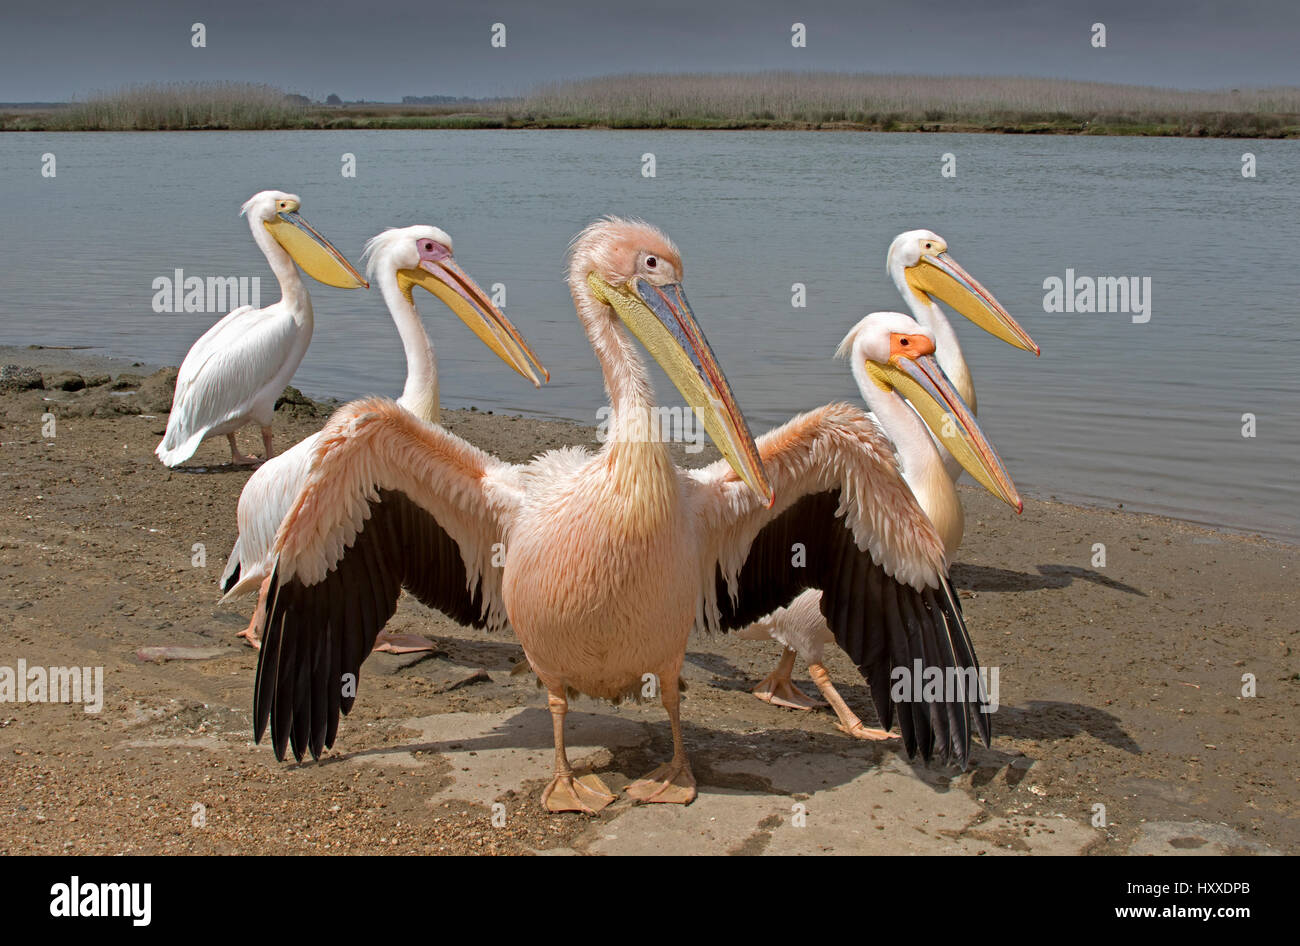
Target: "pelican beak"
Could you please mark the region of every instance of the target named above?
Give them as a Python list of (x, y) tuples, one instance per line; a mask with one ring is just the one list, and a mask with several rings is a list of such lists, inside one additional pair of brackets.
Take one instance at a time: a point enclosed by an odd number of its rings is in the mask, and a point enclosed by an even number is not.
[[(911, 353), (901, 354), (896, 351), (885, 365), (868, 360), (866, 366), (871, 377), (884, 388), (895, 390), (907, 399), (936, 437), (971, 476), (993, 494), (1020, 512), (1024, 505), (1005, 467), (977, 423), (973, 414), (930, 354), (917, 355), (915, 344)], [(930, 342), (923, 335), (908, 338)]]
[(398, 285), (409, 297), (412, 285), (419, 285), (444, 302), (475, 334), (484, 344), (508, 365), (536, 386), (540, 387), (539, 372), (544, 380), (549, 381), (549, 375), (517, 329), (472, 278), (448, 254), (438, 260), (422, 259), (418, 269), (405, 269), (398, 272)]
[(1040, 354), (1039, 347), (996, 299), (949, 255), (945, 253), (923, 255), (918, 263), (905, 271), (907, 281), (914, 291), (936, 297), (994, 336), (1018, 348)]
[(758, 494), (770, 508), (774, 502), (774, 495), (755, 443), (710, 345), (697, 323), (680, 284), (654, 285), (639, 277), (622, 286), (614, 286), (593, 272), (587, 280), (597, 298), (609, 304), (665, 371), (686, 401), (703, 419), (706, 430), (738, 476)]
[(369, 284), (336, 248), (314, 228), (295, 209), (278, 212), (276, 217), (264, 223), (265, 227), (305, 273), (321, 283), (343, 289), (369, 288)]

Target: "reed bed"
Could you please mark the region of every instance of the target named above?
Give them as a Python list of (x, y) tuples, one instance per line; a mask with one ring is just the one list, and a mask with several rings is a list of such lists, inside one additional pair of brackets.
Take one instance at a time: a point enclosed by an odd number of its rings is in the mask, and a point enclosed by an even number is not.
[(885, 131), (968, 131), (1244, 137), (1300, 137), (1300, 87), (1211, 91), (1190, 91), (1080, 81), (1027, 78), (910, 76), (833, 73), (770, 72), (751, 74), (622, 75), (548, 84), (523, 97), (437, 105), (358, 103), (326, 107), (267, 85), (240, 83), (162, 83), (134, 86), (38, 114), (27, 111), (0, 116), (0, 128), (17, 130), (119, 130), (349, 128), (435, 129), (472, 128), (845, 128)]
[(70, 130), (160, 130), (221, 129), (270, 129), (302, 126), (306, 112), (305, 103), (270, 85), (235, 82), (176, 82), (138, 85), (111, 92), (94, 93), (86, 101), (73, 103), (51, 116), (52, 127)]
[(545, 120), (563, 119), (621, 127), (666, 127), (733, 123), (738, 127), (830, 125), (841, 123), (881, 127), (932, 124), (975, 125), (1001, 131), (1003, 126), (1045, 124), (1066, 126), (1175, 125), (1186, 133), (1199, 126), (1207, 133), (1295, 126), (1300, 119), (1300, 87), (1254, 90), (1190, 91), (1069, 80), (999, 77), (948, 77), (826, 73), (770, 72), (755, 74), (624, 75), (550, 84), (511, 107), (524, 116)]
[(525, 106), (545, 112), (603, 113), (608, 116), (639, 112), (656, 119), (692, 115), (712, 117), (764, 116), (793, 121), (825, 120), (826, 113), (894, 112), (912, 115), (934, 112), (985, 118), (1007, 113), (1082, 114), (1102, 112), (1165, 113), (1212, 112), (1248, 113), (1271, 112), (1300, 113), (1300, 88), (1235, 91), (1189, 91), (1069, 80), (998, 77), (948, 77), (825, 73), (770, 72), (753, 74), (624, 75), (551, 84), (524, 100)]
[(1206, 132), (1295, 124), (1300, 113), (1300, 88), (1271, 88), (1267, 90), (1191, 91), (1056, 79), (957, 77), (824, 73), (763, 73), (749, 74), (626, 75), (551, 84), (523, 100), (522, 114), (620, 126), (656, 127), (695, 122), (773, 123), (777, 125), (822, 125), (839, 122), (885, 127), (907, 123), (951, 123), (988, 126), (1076, 123), (1083, 125), (1155, 125), (1206, 126)]

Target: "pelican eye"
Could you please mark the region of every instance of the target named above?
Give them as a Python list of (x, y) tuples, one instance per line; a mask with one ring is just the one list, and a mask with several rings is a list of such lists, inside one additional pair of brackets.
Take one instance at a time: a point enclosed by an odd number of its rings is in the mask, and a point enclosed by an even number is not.
[(656, 257), (652, 256), (647, 256), (645, 260), (645, 264), (648, 268), (653, 269), (657, 267), (657, 261)]
[(905, 347), (910, 344), (909, 340), (905, 337), (900, 339), (900, 345)]

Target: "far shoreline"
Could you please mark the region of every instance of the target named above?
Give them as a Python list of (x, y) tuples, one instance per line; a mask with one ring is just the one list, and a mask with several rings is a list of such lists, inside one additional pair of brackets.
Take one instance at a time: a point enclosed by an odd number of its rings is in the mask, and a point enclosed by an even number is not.
[(547, 83), (522, 94), (481, 98), (443, 95), (405, 96), (399, 101), (346, 100), (335, 94), (315, 99), (273, 85), (234, 81), (150, 82), (93, 93), (68, 102), (34, 101), (0, 103), (0, 130), (482, 130), (600, 130), (829, 131), (1191, 137), (1262, 139), (1300, 138), (1300, 86), (1248, 89), (1191, 90), (1070, 79), (1017, 76), (951, 76), (766, 70), (734, 73), (626, 73)]
[(494, 118), (473, 116), (463, 122), (458, 115), (445, 121), (416, 115), (376, 121), (348, 120), (318, 124), (287, 124), (269, 127), (195, 126), (176, 128), (118, 128), (19, 126), (10, 113), (0, 112), (0, 133), (28, 134), (109, 133), (143, 134), (166, 133), (385, 131), (602, 131), (629, 132), (772, 132), (1053, 136), (1120, 138), (1171, 138), (1197, 140), (1283, 141), (1300, 139), (1300, 125), (1273, 132), (1220, 130), (1190, 130), (1175, 124), (1139, 125), (1094, 125), (1090, 123), (1059, 123), (989, 124), (926, 122), (901, 122), (893, 126), (847, 122), (791, 122), (785, 123), (720, 121), (653, 124), (615, 124), (595, 122), (506, 122)]
[[(0, 366), (13, 365), (34, 368), (49, 378), (70, 373), (83, 375), (104, 374), (116, 380), (122, 375), (152, 375), (176, 369), (139, 361), (92, 346), (0, 345)], [(1042, 504), (1087, 516), (1126, 516), (1137, 523), (1154, 525), (1191, 535), (1212, 538), (1212, 545), (1224, 539), (1291, 550), (1300, 548), (1300, 543), (1244, 528), (1200, 522), (1129, 506), (1128, 502), (1066, 500), (1049, 491), (1026, 490), (1025, 495)], [(594, 443), (593, 428), (571, 418), (502, 412), (472, 405), (444, 408), (444, 413), (462, 422), (474, 417), (476, 423), (524, 422), (527, 427), (546, 427), (554, 446)], [(349, 400), (290, 387), (291, 410), (317, 416), (321, 427), (337, 408)], [(678, 457), (688, 466), (704, 465), (719, 458), (716, 450), (710, 443), (702, 453)], [(967, 482), (959, 485), (966, 502), (984, 499), (983, 491)]]

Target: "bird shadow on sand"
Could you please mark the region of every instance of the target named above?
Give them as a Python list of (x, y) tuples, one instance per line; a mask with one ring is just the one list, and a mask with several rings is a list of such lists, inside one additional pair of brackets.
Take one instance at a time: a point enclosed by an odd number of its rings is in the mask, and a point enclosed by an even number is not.
[[(701, 795), (720, 791), (749, 795), (808, 795), (845, 785), (867, 772), (885, 770), (894, 758), (934, 792), (948, 792), (962, 772), (956, 765), (907, 759), (900, 738), (882, 742), (858, 742), (839, 734), (806, 730), (792, 718), (790, 727), (738, 732), (683, 722), (684, 735)], [(553, 747), (552, 718), (544, 707), (525, 707), (501, 712), (501, 718), (481, 731), (346, 752), (332, 752), (316, 763), (304, 762), (290, 767), (372, 761), (383, 765), (408, 754), (446, 756), (459, 770), (460, 760), (498, 749), (520, 754), (512, 763), (520, 784), (549, 778)], [(595, 772), (617, 792), (671, 757), (671, 734), (666, 717), (634, 717), (613, 712), (576, 712), (571, 708), (566, 718), (566, 741), (577, 772)], [(971, 768), (997, 774), (1014, 758), (1008, 754), (972, 747)], [(440, 723), (436, 716), (420, 720), (427, 734)], [(594, 766), (583, 763), (594, 751), (598, 760)], [(448, 728), (457, 724), (448, 718)]]
[[(438, 628), (417, 627), (412, 630), (429, 638), (436, 645), (436, 651), (424, 656), (425, 661), (431, 656), (455, 665), (480, 667), (488, 671), (510, 673), (523, 658), (522, 647), (514, 642), (502, 642), (447, 636)], [(415, 655), (393, 655), (378, 653), (371, 655), (371, 660), (378, 659), (390, 662), (396, 670), (414, 662)]]
[(1110, 589), (1137, 596), (1146, 597), (1146, 593), (1134, 587), (1107, 577), (1095, 571), (1075, 566), (1043, 564), (1035, 566), (1039, 574), (965, 563), (954, 563), (951, 574), (954, 585), (960, 590), (1007, 592), (1065, 588), (1077, 580), (1090, 582)]
[[(1000, 704), (993, 714), (992, 725), (995, 749), (999, 735), (1043, 742), (1054, 742), (1068, 739), (1085, 732), (1101, 742), (1135, 755), (1141, 754), (1140, 746), (1123, 728), (1118, 717), (1099, 708), (1083, 704), (1058, 701), (1029, 701), (1022, 705)], [(857, 712), (868, 727), (879, 727), (880, 723), (875, 713), (870, 690), (863, 681), (836, 680), (836, 687), (849, 706)], [(814, 712), (830, 713), (823, 708)], [(794, 680), (802, 685), (797, 673)]]
[[(688, 651), (685, 657), (685, 662), (713, 674), (722, 679), (712, 681), (710, 685), (718, 686), (723, 689), (741, 689), (745, 672), (724, 656), (710, 652)], [(779, 645), (773, 643), (774, 663), (780, 656)], [(752, 688), (757, 679), (749, 684)]]
[(1055, 701), (1030, 701), (1021, 706), (1001, 706), (995, 715), (995, 739), (998, 731), (1012, 737), (1054, 742), (1070, 739), (1082, 733), (1086, 733), (1099, 741), (1134, 755), (1142, 755), (1141, 747), (1123, 728), (1119, 719), (1112, 714), (1098, 708), (1081, 704)]
[[(973, 731), (967, 780), (956, 765), (907, 758), (900, 738), (878, 742), (854, 740), (833, 729), (833, 714), (824, 708), (807, 713), (780, 710), (781, 724), (744, 732), (694, 722), (689, 689), (683, 704), (683, 731), (701, 793), (718, 790), (749, 795), (812, 794), (847, 784), (866, 772), (898, 772), (894, 759), (936, 793), (956, 787), (977, 788), (999, 779), (1018, 785), (1036, 761), (998, 740), (1021, 739), (1054, 744), (1083, 734), (1135, 756), (1143, 754), (1139, 743), (1125, 731), (1118, 717), (1094, 706), (1061, 701), (1036, 701), (999, 707), (992, 720), (993, 745), (986, 748)], [(430, 738), (327, 754), (318, 764), (327, 766), (349, 761), (391, 762), (405, 755), (445, 755), (450, 761), (497, 749), (536, 754), (536, 758), (518, 760), (519, 784), (549, 777), (553, 735), (551, 714), (544, 706), (526, 706), (485, 714), (478, 732), (457, 713), (446, 716), (447, 736), (437, 735), (443, 720), (434, 715), (417, 721)], [(581, 696), (570, 703), (565, 732), (576, 769), (596, 772), (618, 792), (629, 781), (645, 774), (671, 755), (670, 726), (655, 700), (645, 702), (649, 713), (621, 711)], [(460, 651), (462, 661), (499, 670), (511, 666), (521, 652), (517, 644), (438, 638), (443, 645)], [(689, 662), (719, 677), (711, 682), (696, 681), (694, 686), (724, 690), (746, 690), (754, 684), (724, 656), (692, 651)], [(836, 688), (868, 727), (880, 727), (866, 683), (840, 680)], [(772, 709), (755, 706), (756, 722)], [(599, 760), (593, 767), (581, 763), (594, 753)]]
[[(444, 737), (342, 752), (336, 751), (320, 760), (319, 765), (332, 765), (348, 761), (426, 753), (457, 755), (473, 755), (494, 750), (537, 750), (548, 761), (554, 748), (552, 716), (547, 708), (538, 706), (523, 706), (488, 714), (499, 718), (495, 722), (486, 720), (484, 728), (478, 732), (449, 733)], [(564, 726), (570, 755), (575, 761), (597, 746), (614, 750), (644, 745), (651, 739), (645, 722), (612, 713), (574, 711), (572, 700)], [(439, 728), (443, 718), (432, 716), (418, 719), (407, 728), (424, 728), (426, 734)], [(442, 714), (449, 728), (464, 719), (459, 714)], [(529, 762), (520, 777), (534, 777), (533, 765)]]
[(233, 473), (252, 473), (262, 464), (235, 464), (227, 462), (220, 464), (199, 465), (191, 466), (180, 466), (169, 468), (170, 472), (189, 475), (217, 475)]

